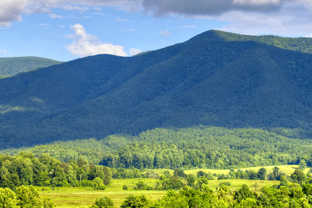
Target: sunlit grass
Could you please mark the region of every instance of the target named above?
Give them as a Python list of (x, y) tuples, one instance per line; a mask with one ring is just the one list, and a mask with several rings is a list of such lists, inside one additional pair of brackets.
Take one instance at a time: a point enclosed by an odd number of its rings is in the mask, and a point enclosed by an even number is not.
[[(265, 166), (257, 167), (243, 168), (238, 169), (244, 171), (247, 170), (252, 170), (257, 171), (261, 168), (265, 168), (266, 169), (268, 173), (272, 172), (274, 167), (278, 167), (280, 171), (281, 171), (287, 174), (287, 175), (291, 175), (295, 170), (299, 168), (299, 165), (279, 165), (275, 166)], [(207, 173), (209, 172), (213, 174), (215, 173), (218, 174), (228, 174), (230, 170), (224, 170), (206, 169), (197, 169), (193, 170), (186, 170), (185, 173), (188, 174), (195, 174), (199, 171), (203, 171)], [(304, 170), (305, 173), (309, 172), (310, 168), (311, 167), (309, 167)], [(233, 169), (236, 171), (239, 170), (237, 169)]]
[[(47, 197), (51, 197), (57, 206), (61, 208), (66, 207), (89, 207), (94, 204), (95, 200), (101, 197), (107, 196), (111, 198), (116, 206), (119, 207), (128, 196), (132, 194), (136, 195), (140, 195), (145, 194), (149, 199), (154, 200), (160, 199), (168, 192), (165, 190), (142, 190), (134, 190), (135, 184), (141, 180), (142, 181), (150, 186), (154, 187), (158, 179), (146, 179), (143, 178), (139, 179), (116, 179), (112, 180), (111, 184), (103, 191), (94, 190), (88, 187), (63, 187), (55, 188), (55, 191), (50, 188), (43, 187), (48, 190), (42, 190), (42, 187), (38, 187), (40, 195)], [(258, 188), (265, 186), (271, 186), (275, 184), (279, 184), (279, 181), (271, 181), (249, 180), (236, 180), (210, 180), (208, 185), (214, 191), (218, 188), (220, 183), (225, 182), (230, 182), (230, 189), (234, 191), (235, 190), (240, 188), (244, 184), (248, 185), (252, 190), (255, 190), (254, 184), (257, 183)], [(123, 185), (128, 185), (128, 190), (123, 190)]]

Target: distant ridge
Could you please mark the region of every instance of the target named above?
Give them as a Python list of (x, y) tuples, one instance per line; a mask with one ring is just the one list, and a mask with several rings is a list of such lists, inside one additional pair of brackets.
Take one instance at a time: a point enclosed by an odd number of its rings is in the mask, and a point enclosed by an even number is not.
[(277, 47), (294, 51), (298, 51), (308, 53), (312, 53), (312, 38), (288, 38), (270, 35), (255, 36), (247, 35), (241, 35), (233, 33), (226, 32), (215, 30), (210, 30), (194, 37), (190, 39), (190, 42), (197, 41), (207, 40), (222, 41), (253, 41), (261, 43), (264, 43), (268, 45), (272, 45)]
[[(274, 128), (285, 129), (296, 129), (301, 138), (312, 138), (312, 93), (312, 56), (309, 44), (312, 39), (304, 38), (295, 39), (270, 36), (244, 36), (216, 31), (208, 31), (185, 42), (137, 56), (129, 57), (120, 57), (109, 55), (99, 55), (80, 59), (20, 74), (0, 81), (0, 146), (4, 148), (8, 147), (29, 146), (36, 144), (43, 144), (59, 140), (68, 140), (90, 138), (103, 138), (113, 134), (121, 134), (136, 135), (149, 129), (160, 128), (174, 129), (179, 128), (188, 128), (200, 125), (233, 128), (257, 128), (270, 129)], [(295, 44), (296, 41), (302, 45)]]
[(61, 62), (49, 59), (37, 57), (12, 57), (10, 58), (0, 58), (0, 76), (12, 76), (18, 74), (18, 73), (28, 71), (34, 69), (48, 67), (53, 65), (63, 63)]

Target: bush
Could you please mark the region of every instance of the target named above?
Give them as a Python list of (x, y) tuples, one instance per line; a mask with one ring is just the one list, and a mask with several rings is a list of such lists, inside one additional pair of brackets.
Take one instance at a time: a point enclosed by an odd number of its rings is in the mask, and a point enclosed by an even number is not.
[(103, 180), (98, 177), (97, 177), (92, 181), (93, 183), (93, 189), (96, 190), (105, 190), (105, 186), (103, 182)]
[(106, 196), (101, 198), (100, 198), (95, 201), (95, 205), (92, 206), (92, 208), (110, 208), (114, 206), (113, 203), (112, 199)]
[(126, 199), (120, 207), (123, 208), (133, 207), (134, 208), (142, 208), (147, 206), (150, 202), (145, 195), (137, 196), (131, 195), (126, 198)]
[(123, 190), (128, 190), (128, 186), (127, 185), (123, 185)]
[(222, 185), (231, 186), (231, 183), (229, 182), (223, 182), (219, 184), (220, 188)]
[(87, 187), (93, 187), (93, 183), (90, 181), (86, 180), (82, 180), (82, 181), (78, 183), (78, 186)]

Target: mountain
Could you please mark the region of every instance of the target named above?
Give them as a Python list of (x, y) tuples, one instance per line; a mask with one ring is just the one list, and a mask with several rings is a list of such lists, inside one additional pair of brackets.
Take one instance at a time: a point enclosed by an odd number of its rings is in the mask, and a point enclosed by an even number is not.
[[(308, 47), (297, 47), (298, 39), (284, 38), (269, 36), (244, 36), (216, 31), (208, 31), (185, 42), (137, 56), (129, 57), (119, 57), (108, 55), (99, 55), (80, 59), (16, 75), (16, 76), (0, 80), (0, 146), (4, 148), (25, 146), (48, 143), (58, 140), (68, 140), (88, 138), (102, 138), (114, 134), (123, 134), (136, 135), (144, 131), (158, 127), (170, 129), (191, 127), (200, 125), (233, 128), (246, 128), (281, 129), (282, 134), (294, 128), (299, 133), (293, 137), (311, 138), (312, 86), (312, 56)], [(309, 45), (311, 39), (303, 38), (298, 42)], [(271, 44), (276, 42), (277, 46)]]
[(15, 75), (21, 72), (29, 71), (30, 70), (39, 68), (48, 67), (54, 65), (62, 63), (51, 59), (50, 59), (35, 57), (14, 57), (12, 58), (0, 58), (0, 76), (6, 77)]

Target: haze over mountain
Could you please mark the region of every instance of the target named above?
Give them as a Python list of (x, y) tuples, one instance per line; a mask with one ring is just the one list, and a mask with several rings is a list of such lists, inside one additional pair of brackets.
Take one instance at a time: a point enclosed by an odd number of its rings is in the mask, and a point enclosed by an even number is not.
[(46, 67), (62, 63), (54, 60), (44, 58), (36, 57), (13, 57), (11, 58), (0, 58), (0, 76), (12, 76), (18, 74), (18, 73), (28, 71), (34, 69)]
[(259, 128), (300, 128), (304, 139), (310, 137), (312, 102), (312, 56), (311, 39), (307, 38), (292, 39), (269, 36), (244, 36), (216, 31), (209, 31), (193, 38), (188, 41), (159, 50), (132, 57), (120, 57), (108, 55), (100, 55), (79, 59), (65, 63), (44, 68), (0, 80), (0, 135), (1, 147), (15, 147), (46, 143), (58, 140), (68, 140), (94, 137), (101, 138), (118, 133), (134, 135), (146, 130), (158, 127), (167, 128), (179, 128), (200, 125), (234, 128), (254, 127)]

